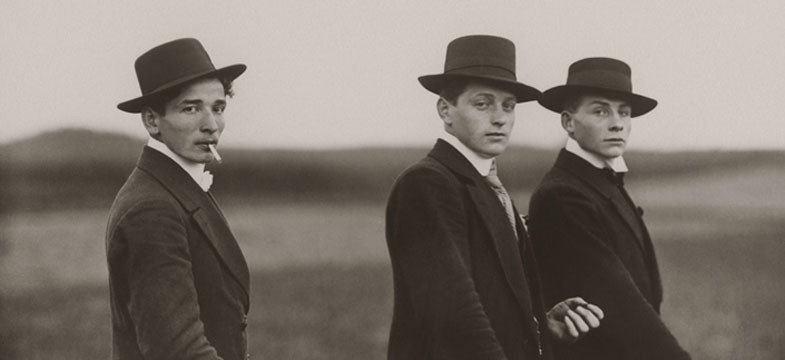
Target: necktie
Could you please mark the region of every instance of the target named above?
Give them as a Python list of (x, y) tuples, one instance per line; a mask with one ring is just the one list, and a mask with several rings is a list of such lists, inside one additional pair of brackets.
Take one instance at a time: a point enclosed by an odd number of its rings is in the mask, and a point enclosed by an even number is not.
[(514, 212), (511, 199), (508, 193), (502, 184), (498, 176), (497, 171), (496, 161), (493, 160), (489, 173), (486, 177), (486, 180), (502, 204), (507, 214), (508, 220), (517, 237), (517, 232)]
[(605, 168), (607, 169), (603, 169), (606, 175), (617, 188), (626, 202), (639, 220), (639, 224), (641, 228), (645, 227), (642, 222), (641, 217), (643, 215), (643, 211), (641, 207), (636, 206), (629, 194), (627, 192), (624, 186), (624, 179), (625, 173), (621, 172), (617, 173), (611, 169)]
[(201, 180), (199, 183), (200, 187), (206, 192), (209, 190), (212, 184), (213, 180), (213, 176), (209, 171), (205, 171), (202, 175)]
[(616, 172), (612, 169), (608, 168), (604, 168), (603, 171), (611, 182), (620, 187), (624, 186), (624, 180), (625, 173), (623, 172)]
[(614, 185), (618, 188), (622, 195), (631, 207), (635, 210), (637, 210), (631, 198), (627, 192), (624, 186), (624, 179), (625, 173), (621, 172), (615, 172), (614, 170), (607, 168), (603, 169), (603, 170), (608, 178), (609, 178)]

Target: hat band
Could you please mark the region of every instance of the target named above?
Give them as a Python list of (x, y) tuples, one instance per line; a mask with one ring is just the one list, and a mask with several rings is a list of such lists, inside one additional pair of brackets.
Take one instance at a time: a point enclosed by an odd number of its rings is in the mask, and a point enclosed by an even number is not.
[(210, 73), (216, 71), (215, 69), (201, 69), (197, 71), (189, 74), (185, 74), (176, 78), (167, 81), (157, 86), (153, 89), (142, 93), (144, 95), (157, 92), (163, 89), (165, 89), (183, 82), (192, 80), (199, 77)]
[(482, 56), (462, 56), (460, 57), (450, 58), (445, 61), (445, 72), (455, 69), (474, 66), (494, 66), (506, 69), (514, 74), (515, 72), (515, 66), (514, 59), (509, 59), (496, 57)]
[(567, 86), (581, 86), (596, 87), (611, 90), (625, 92), (632, 92), (632, 85), (629, 77), (617, 71), (597, 70), (574, 72), (569, 74), (567, 82)]
[(506, 68), (499, 67), (495, 66), (475, 65), (461, 68), (456, 68), (445, 71), (445, 74), (456, 75), (462, 75), (480, 77), (488, 77), (508, 79), (516, 82), (516, 77), (514, 72), (511, 72)]

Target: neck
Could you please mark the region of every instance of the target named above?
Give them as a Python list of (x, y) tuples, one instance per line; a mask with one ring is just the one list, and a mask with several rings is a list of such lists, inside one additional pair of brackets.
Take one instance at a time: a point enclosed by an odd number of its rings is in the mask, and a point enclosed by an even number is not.
[(458, 138), (449, 133), (444, 136), (439, 137), (448, 143), (461, 153), (473, 166), (482, 176), (486, 176), (489, 174), (491, 166), (495, 158), (486, 158), (480, 155), (461, 142)]
[(171, 159), (176, 163), (193, 178), (196, 183), (199, 184), (205, 168), (205, 164), (195, 162), (188, 160), (172, 151), (167, 145), (160, 141), (151, 137), (147, 142), (147, 146), (162, 153)]
[(608, 159), (583, 149), (574, 139), (568, 137), (565, 149), (588, 162), (593, 166), (600, 169), (609, 168), (617, 172), (627, 172), (628, 170), (626, 163), (622, 156)]

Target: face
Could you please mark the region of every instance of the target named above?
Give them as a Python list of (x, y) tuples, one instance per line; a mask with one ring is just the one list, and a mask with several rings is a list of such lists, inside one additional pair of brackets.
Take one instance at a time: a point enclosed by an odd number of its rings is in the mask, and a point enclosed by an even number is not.
[(511, 93), (494, 87), (478, 84), (469, 84), (466, 89), (456, 100), (455, 106), (442, 98), (437, 104), (437, 110), (444, 123), (446, 131), (456, 137), (469, 148), (484, 158), (492, 158), (503, 153), (507, 146), (515, 120), (514, 110), (517, 102), (515, 96)]
[(562, 125), (571, 137), (585, 150), (595, 154), (606, 160), (612, 159), (622, 155), (625, 151), (627, 142), (631, 129), (631, 107), (627, 102), (600, 96), (589, 95), (580, 97), (575, 113), (565, 110), (562, 114)]
[(208, 163), (213, 160), (213, 156), (209, 149), (208, 144), (216, 145), (225, 126), (223, 116), (224, 111), (227, 105), (224, 87), (218, 79), (205, 79), (194, 83), (188, 86), (176, 97), (166, 103), (166, 115), (161, 115), (150, 109), (143, 111), (143, 121), (150, 135), (166, 144), (173, 152), (192, 162), (201, 163)]

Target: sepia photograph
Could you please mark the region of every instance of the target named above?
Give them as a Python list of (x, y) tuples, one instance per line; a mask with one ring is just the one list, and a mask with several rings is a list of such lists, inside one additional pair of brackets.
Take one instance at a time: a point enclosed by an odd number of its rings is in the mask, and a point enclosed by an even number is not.
[(0, 95), (5, 113), (0, 139), (0, 359), (499, 359), (719, 359), (777, 360), (785, 358), (785, 127), (781, 118), (785, 88), (785, 1), (508, 1), (203, 1), (65, 2), (6, 0), (0, 6)]

